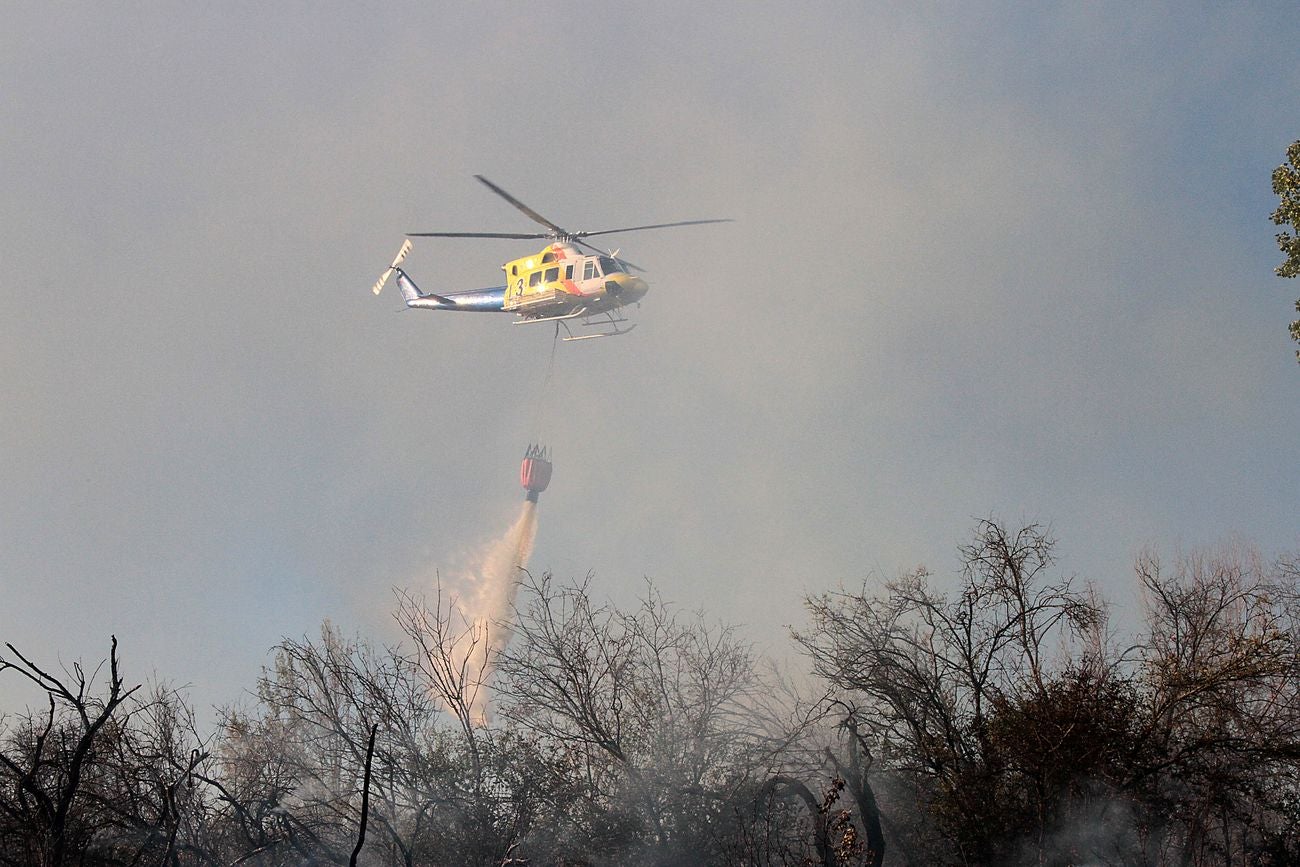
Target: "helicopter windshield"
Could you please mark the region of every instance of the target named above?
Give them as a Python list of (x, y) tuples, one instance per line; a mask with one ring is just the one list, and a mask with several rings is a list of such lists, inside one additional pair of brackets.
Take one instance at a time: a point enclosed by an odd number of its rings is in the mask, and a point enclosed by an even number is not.
[(616, 273), (625, 273), (625, 270), (618, 261), (609, 257), (599, 257), (599, 262), (601, 270), (605, 275)]

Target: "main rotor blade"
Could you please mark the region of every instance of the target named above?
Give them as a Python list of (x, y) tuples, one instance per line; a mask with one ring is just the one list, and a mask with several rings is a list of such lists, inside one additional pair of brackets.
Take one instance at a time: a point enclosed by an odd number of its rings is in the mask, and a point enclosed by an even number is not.
[(554, 233), (561, 235), (569, 234), (566, 230), (545, 218), (498, 186), (481, 175), (475, 175), (476, 178), (494, 192), (505, 199), (526, 215), (536, 222), (549, 228)]
[(732, 219), (711, 219), (673, 222), (669, 223), (647, 225), (614, 229), (595, 231), (585, 231), (574, 233), (574, 237), (586, 237), (616, 233), (681, 226), (708, 224), (713, 223), (732, 222)]
[(420, 233), (406, 233), (408, 237), (434, 237), (457, 238), (487, 238), (510, 239), (543, 239), (552, 237), (551, 233), (489, 233), (467, 232), (424, 232)]

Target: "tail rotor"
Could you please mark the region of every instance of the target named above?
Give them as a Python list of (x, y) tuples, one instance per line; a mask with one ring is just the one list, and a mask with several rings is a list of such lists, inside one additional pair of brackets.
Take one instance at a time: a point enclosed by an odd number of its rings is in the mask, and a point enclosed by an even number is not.
[(386, 283), (404, 260), (412, 248), (412, 243), (410, 239), (405, 239), (398, 253), (390, 265), (383, 273), (379, 279), (372, 288), (372, 294), (379, 295)]

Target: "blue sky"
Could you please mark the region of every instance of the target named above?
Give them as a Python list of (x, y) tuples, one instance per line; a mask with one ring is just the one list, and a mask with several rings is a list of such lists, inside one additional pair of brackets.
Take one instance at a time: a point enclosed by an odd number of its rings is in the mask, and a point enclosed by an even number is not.
[[(576, 578), (593, 571), (596, 590), (624, 602), (651, 576), (672, 601), (745, 626), (762, 649), (783, 656), (804, 594), (889, 576), (922, 563), (948, 575), (976, 517), (1045, 523), (1059, 539), (1060, 571), (1097, 584), (1131, 621), (1137, 600), (1130, 563), (1147, 546), (1169, 553), (1240, 536), (1270, 554), (1300, 550), (1300, 374), (1286, 330), (1300, 285), (1276, 278), (1269, 173), (1300, 133), (1295, 15), (1283, 4), (1075, 4), (1066, 10), (993, 4), (658, 5), (506, 4), (157, 4), (125, 10), (84, 3), (10, 6), (0, 38), (0, 280), (7, 314), (0, 318), (0, 636), (40, 659), (99, 659), (116, 632), (131, 673), (191, 684), (200, 706), (238, 699), (281, 636), (315, 632), (322, 619), (388, 641), (393, 586), (418, 587), (463, 562), (511, 523), (518, 498), (516, 463), (530, 440), (552, 445), (556, 478), (544, 496), (533, 566)], [(499, 319), (405, 312), (366, 291), (408, 231), (532, 229), (471, 177), (481, 172), (556, 222), (577, 229), (721, 216), (736, 223), (614, 238), (652, 283), (630, 337), (560, 347), (553, 380), (544, 382), (551, 335)], [(407, 264), (426, 292), (486, 286), (528, 244), (421, 240)], [(22, 701), (0, 680), (0, 710)]]

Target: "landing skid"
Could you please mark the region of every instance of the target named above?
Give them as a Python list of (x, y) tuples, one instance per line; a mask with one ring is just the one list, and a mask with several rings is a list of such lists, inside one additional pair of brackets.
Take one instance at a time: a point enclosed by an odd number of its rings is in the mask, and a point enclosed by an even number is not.
[(514, 320), (513, 325), (545, 322), (567, 320), (587, 316), (587, 311), (585, 307), (580, 307), (567, 313), (551, 316), (523, 316), (521, 313), (521, 318)]
[[(546, 322), (556, 322), (557, 337), (562, 327), (566, 335), (561, 338), (564, 342), (587, 340), (603, 337), (615, 336), (628, 333), (636, 327), (634, 323), (625, 328), (619, 328), (620, 324), (630, 322), (626, 317), (616, 317), (613, 311), (606, 311), (600, 314), (590, 314), (586, 308), (579, 308), (568, 313), (554, 316), (521, 318), (513, 323), (520, 324)], [(609, 330), (586, 334), (574, 334), (569, 325), (569, 320), (582, 319), (581, 323), (574, 323), (586, 327), (608, 327)]]
[(625, 328), (620, 328), (618, 324), (629, 322), (626, 317), (615, 317), (613, 312), (607, 311), (600, 317), (593, 320), (585, 317), (580, 324), (585, 327), (602, 327), (609, 326), (610, 330), (587, 334), (573, 334), (567, 322), (557, 321), (557, 331), (562, 326), (567, 335), (561, 338), (565, 342), (585, 340), (603, 337), (616, 336), (628, 333), (636, 327), (634, 323)]

